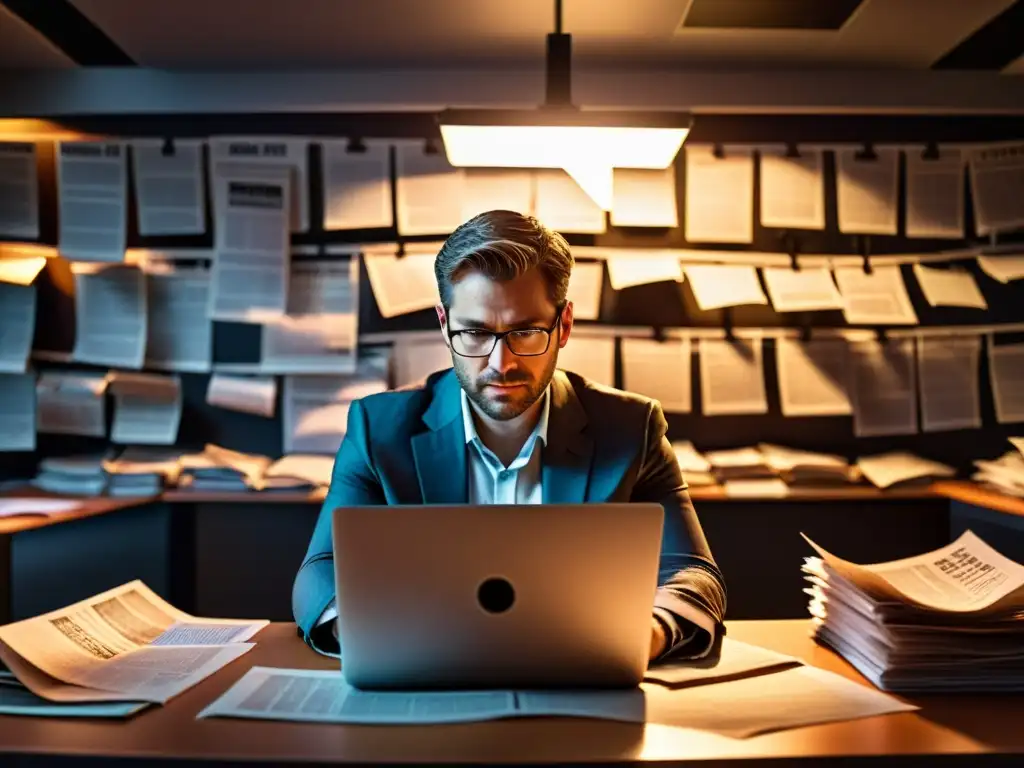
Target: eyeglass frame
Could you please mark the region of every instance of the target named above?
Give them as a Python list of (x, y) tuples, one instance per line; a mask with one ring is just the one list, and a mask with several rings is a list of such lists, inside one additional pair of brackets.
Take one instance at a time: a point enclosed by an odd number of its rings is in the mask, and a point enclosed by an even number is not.
[[(515, 328), (500, 332), (491, 331), (479, 328), (470, 328), (451, 330), (450, 327), (446, 328), (450, 348), (453, 353), (468, 359), (482, 359), (490, 357), (499, 342), (504, 343), (509, 352), (518, 357), (537, 357), (546, 354), (549, 350), (553, 332), (561, 323), (562, 314), (567, 304), (566, 302), (557, 305), (556, 318), (549, 328), (537, 327)], [(491, 335), (493, 339), (492, 346), (486, 354), (476, 355), (466, 355), (454, 349), (454, 337), (464, 332), (487, 333)], [(512, 349), (507, 340), (508, 336), (514, 333), (526, 331), (544, 331), (547, 335), (547, 342), (543, 351), (530, 354), (521, 354)]]

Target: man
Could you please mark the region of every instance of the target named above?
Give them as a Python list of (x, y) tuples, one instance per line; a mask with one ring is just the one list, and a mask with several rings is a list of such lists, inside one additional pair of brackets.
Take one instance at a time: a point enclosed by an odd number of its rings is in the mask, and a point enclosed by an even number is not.
[[(698, 657), (709, 652), (725, 611), (725, 588), (702, 532), (666, 434), (667, 426), (659, 402), (592, 383), (574, 374), (556, 370), (558, 351), (569, 342), (573, 326), (573, 304), (565, 299), (573, 260), (565, 240), (530, 217), (507, 211), (490, 211), (465, 222), (447, 240), (434, 262), (440, 302), (436, 309), (442, 332), (452, 354), (453, 370), (432, 374), (422, 386), (369, 396), (351, 405), (346, 436), (337, 455), (331, 485), (293, 590), (293, 613), (304, 638), (318, 651), (337, 652), (335, 589), (331, 533), (331, 511), (340, 506), (441, 503), (509, 503), (660, 502), (665, 510), (658, 592), (652, 614), (650, 658), (654, 661), (673, 654)], [(595, 593), (593, 610), (601, 610), (601, 596)]]

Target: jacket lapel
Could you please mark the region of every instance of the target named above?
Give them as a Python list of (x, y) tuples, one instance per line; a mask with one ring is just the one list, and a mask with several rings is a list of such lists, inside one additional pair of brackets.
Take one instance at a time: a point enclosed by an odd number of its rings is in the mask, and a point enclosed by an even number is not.
[(584, 430), (587, 423), (586, 414), (571, 384), (561, 371), (556, 371), (550, 386), (551, 405), (547, 444), (544, 450), (542, 476), (542, 494), (544, 503), (559, 504), (583, 503), (586, 499), (593, 457), (593, 443)]
[(432, 401), (423, 415), (423, 421), (430, 430), (413, 436), (411, 442), (418, 480), (424, 504), (462, 504), (467, 502), (468, 494), (466, 460), (465, 434), (461, 416), (460, 387), (454, 372), (448, 371), (437, 383)]

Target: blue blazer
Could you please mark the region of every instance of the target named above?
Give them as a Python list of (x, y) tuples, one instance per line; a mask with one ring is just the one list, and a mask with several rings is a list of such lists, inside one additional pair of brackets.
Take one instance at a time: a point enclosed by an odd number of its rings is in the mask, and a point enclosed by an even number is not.
[[(685, 619), (688, 607), (698, 609), (720, 625), (725, 612), (725, 588), (696, 516), (672, 448), (666, 438), (667, 425), (659, 402), (592, 383), (575, 374), (556, 371), (551, 383), (548, 440), (543, 452), (542, 493), (543, 503), (660, 502), (666, 510), (659, 573), (659, 594), (670, 598), (663, 605)], [(340, 506), (468, 503), (467, 462), (459, 383), (453, 370), (432, 374), (422, 386), (372, 395), (351, 404), (346, 435), (335, 460), (331, 484), (293, 588), (293, 614), (303, 637), (311, 643), (310, 632), (336, 595), (331, 532), (333, 510)]]

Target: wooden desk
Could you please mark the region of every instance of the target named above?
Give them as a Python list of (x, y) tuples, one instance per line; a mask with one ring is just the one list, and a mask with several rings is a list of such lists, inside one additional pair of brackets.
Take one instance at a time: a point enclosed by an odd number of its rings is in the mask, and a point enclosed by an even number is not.
[(126, 497), (92, 497), (88, 498), (70, 497), (49, 493), (32, 488), (6, 490), (0, 494), (1, 498), (26, 498), (71, 499), (80, 503), (73, 509), (54, 515), (26, 515), (10, 517), (0, 517), (0, 535), (12, 534), (81, 519), (154, 502), (160, 496)]
[(937, 494), (958, 501), (978, 507), (983, 507), (1019, 517), (1024, 517), (1024, 498), (1010, 496), (974, 483), (965, 481), (943, 481), (932, 484), (932, 490)]
[[(42, 765), (52, 758), (90, 758), (98, 764), (118, 758), (137, 764), (191, 760), (207, 762), (220, 761), (266, 765), (302, 763), (451, 765), (456, 763), (534, 765), (656, 762), (661, 765), (736, 764), (754, 759), (779, 762), (803, 760), (877, 766), (893, 764), (931, 766), (942, 756), (942, 765), (986, 766), (1020, 764), (1024, 750), (1024, 696), (931, 696), (913, 700), (924, 708), (917, 712), (801, 728), (742, 740), (657, 725), (644, 726), (583, 719), (507, 720), (479, 724), (423, 727), (346, 726), (221, 719), (195, 720), (195, 715), (254, 665), (331, 669), (338, 662), (314, 655), (296, 636), (293, 624), (273, 624), (258, 635), (255, 650), (164, 707), (147, 710), (128, 722), (78, 722), (66, 720), (0, 717), (0, 753), (3, 765)], [(731, 622), (729, 635), (797, 656), (814, 665), (864, 682), (847, 664), (809, 640), (807, 621)]]

